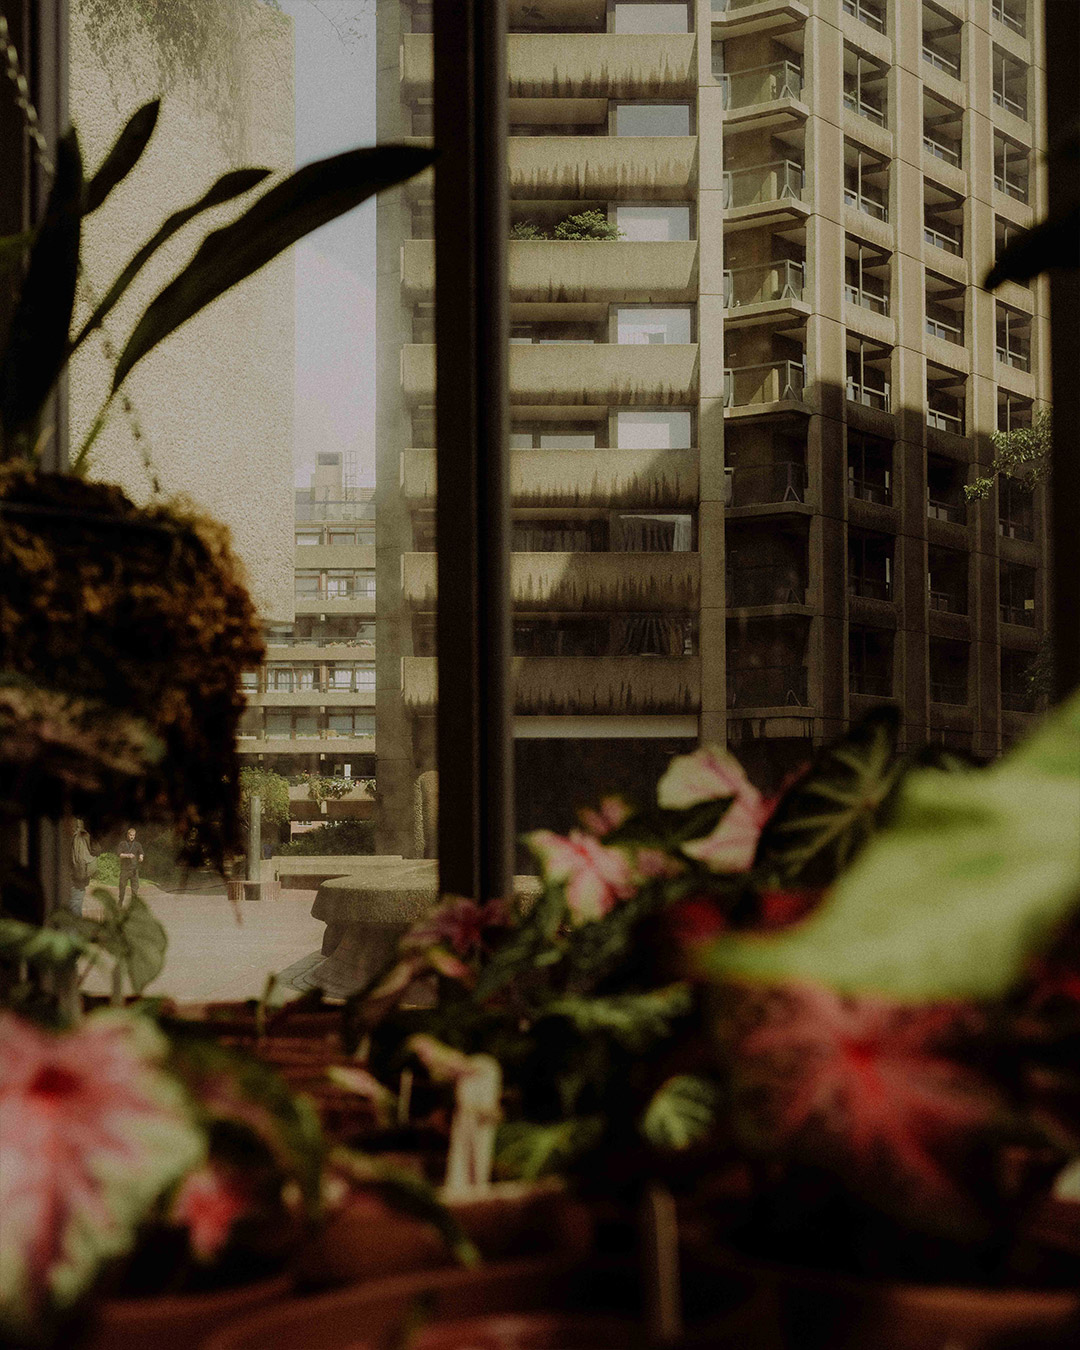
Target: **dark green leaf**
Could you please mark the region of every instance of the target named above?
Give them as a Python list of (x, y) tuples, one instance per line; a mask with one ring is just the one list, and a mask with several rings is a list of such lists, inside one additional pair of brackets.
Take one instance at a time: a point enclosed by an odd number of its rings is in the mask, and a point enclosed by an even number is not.
[(565, 911), (565, 890), (559, 885), (548, 888), (520, 925), (495, 952), (480, 973), (474, 988), (474, 998), (479, 1002), (486, 1000), (501, 989), (523, 970), (534, 964), (548, 963), (553, 941)]
[(496, 1160), (500, 1171), (522, 1179), (532, 1181), (545, 1174), (562, 1171), (571, 1163), (597, 1145), (604, 1134), (604, 1118), (596, 1115), (546, 1124), (535, 1124), (527, 1121), (509, 1122), (499, 1127), (496, 1140)]
[(65, 362), (78, 273), (81, 222), (82, 166), (77, 135), (72, 128), (57, 144), (55, 176), (44, 216), (31, 249), (29, 265), (12, 321), (0, 369), (0, 426), (7, 438), (32, 434), (50, 392)]
[(34, 237), (33, 231), (26, 231), (18, 234), (0, 237), (0, 275), (17, 266), (22, 260)]
[(89, 215), (100, 207), (114, 187), (129, 173), (141, 156), (155, 128), (160, 108), (160, 99), (155, 99), (141, 107), (129, 120), (98, 170), (86, 185), (83, 202), (83, 215)]
[(237, 220), (209, 235), (187, 267), (155, 298), (142, 317), (121, 354), (114, 377), (113, 389), (118, 388), (132, 368), (154, 347), (218, 297), (255, 272), (302, 237), (348, 211), (379, 191), (415, 175), (434, 162), (434, 152), (410, 146), (389, 145), (352, 151), (307, 165), (267, 192)]
[(586, 1036), (605, 1033), (631, 1050), (640, 1051), (669, 1034), (672, 1022), (688, 1013), (692, 1004), (692, 996), (688, 985), (679, 983), (655, 990), (606, 996), (568, 997), (551, 1002), (543, 1011), (543, 1018), (562, 1017), (570, 1021), (578, 1032)]
[(146, 904), (139, 897), (132, 897), (123, 914), (122, 929), (126, 950), (121, 965), (134, 993), (139, 994), (159, 975), (164, 965), (167, 942), (165, 929)]
[(70, 964), (89, 949), (87, 942), (75, 932), (46, 926), (42, 927), (3, 917), (0, 921), (0, 953), (35, 964), (57, 967), (63, 967)]
[(796, 879), (808, 885), (828, 885), (844, 870), (873, 832), (898, 779), (902, 767), (895, 756), (900, 712), (889, 706), (872, 712), (854, 725), (846, 736), (822, 752), (808, 773), (784, 796), (761, 834), (755, 864), (759, 871), (784, 883)]
[(641, 1132), (647, 1140), (659, 1148), (681, 1150), (698, 1143), (708, 1135), (714, 1124), (720, 1095), (716, 1085), (705, 1079), (690, 1075), (680, 1075), (671, 1078), (661, 1085), (648, 1104), (641, 1121)]
[(226, 173), (197, 201), (169, 216), (158, 230), (137, 251), (113, 283), (104, 297), (72, 343), (72, 353), (100, 325), (122, 297), (132, 282), (152, 255), (177, 232), (198, 215), (247, 193), (270, 174), (270, 170), (262, 168), (247, 168)]

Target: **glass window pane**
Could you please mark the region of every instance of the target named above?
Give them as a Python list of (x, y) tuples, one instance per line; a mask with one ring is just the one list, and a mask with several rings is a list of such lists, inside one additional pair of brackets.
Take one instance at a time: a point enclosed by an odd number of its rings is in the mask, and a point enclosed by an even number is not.
[(689, 308), (665, 309), (650, 307), (636, 307), (617, 310), (617, 341), (621, 344), (636, 344), (690, 343), (691, 338), (691, 312)]
[(614, 21), (613, 32), (618, 33), (684, 33), (689, 31), (689, 20), (688, 5), (679, 0), (675, 3), (642, 3), (637, 0), (616, 0), (614, 7)]
[(616, 412), (617, 443), (620, 448), (633, 449), (664, 449), (687, 448), (691, 447), (691, 414), (689, 410), (667, 411), (643, 411), (622, 409)]
[(690, 104), (629, 104), (616, 105), (616, 136), (686, 136), (690, 134)]
[(625, 238), (629, 240), (641, 241), (690, 240), (691, 208), (687, 205), (620, 205), (616, 208), (616, 223)]

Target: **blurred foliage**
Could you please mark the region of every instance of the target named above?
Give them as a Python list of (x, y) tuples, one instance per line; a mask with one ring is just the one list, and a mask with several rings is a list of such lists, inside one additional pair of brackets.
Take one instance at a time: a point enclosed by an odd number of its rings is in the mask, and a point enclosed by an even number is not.
[(346, 856), (369, 855), (374, 853), (374, 826), (372, 822), (347, 820), (319, 826), (299, 834), (288, 843), (282, 845), (279, 851), (283, 856)]
[(290, 818), (289, 784), (286, 778), (275, 772), (255, 767), (243, 767), (239, 775), (241, 820), (247, 825), (250, 814), (250, 799), (257, 794), (262, 799), (262, 821), (271, 824), (286, 824)]
[(1028, 491), (1048, 480), (1051, 472), (1053, 435), (1052, 414), (1050, 408), (1042, 408), (1034, 415), (1031, 426), (994, 432), (990, 438), (995, 454), (988, 473), (978, 475), (963, 490), (968, 501), (986, 499), (1000, 477), (1006, 475), (1015, 479)]

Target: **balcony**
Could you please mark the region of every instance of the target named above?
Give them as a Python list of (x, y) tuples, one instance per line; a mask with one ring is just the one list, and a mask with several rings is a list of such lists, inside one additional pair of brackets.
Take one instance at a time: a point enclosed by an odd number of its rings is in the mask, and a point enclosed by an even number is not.
[(968, 613), (967, 594), (959, 591), (930, 589), (928, 593), (929, 597), (929, 609), (936, 612), (964, 615)]
[(755, 306), (791, 300), (802, 301), (804, 286), (804, 264), (785, 260), (779, 262), (724, 270), (724, 307), (729, 310), (745, 306)]
[(880, 505), (888, 506), (892, 504), (891, 486), (888, 481), (874, 481), (861, 478), (849, 477), (848, 482), (848, 497)]
[(891, 400), (891, 387), (888, 381), (884, 381), (877, 385), (866, 382), (861, 382), (856, 378), (849, 375), (846, 381), (846, 396), (849, 401), (886, 412), (890, 412)]
[(959, 79), (961, 66), (959, 59), (950, 56), (925, 44), (922, 49), (922, 56), (924, 61), (954, 78)]
[(1000, 621), (1006, 623), (1027, 627), (1035, 627), (1035, 612), (1033, 599), (1027, 599), (1018, 604), (1002, 602), (999, 607)]
[(876, 0), (843, 0), (843, 12), (850, 15), (879, 33), (884, 34), (886, 30), (885, 18), (881, 4)]
[(729, 672), (727, 683), (727, 705), (729, 709), (792, 707), (804, 708), (808, 706), (807, 681), (807, 668), (801, 665), (779, 665), (735, 669)]
[(870, 310), (884, 316), (889, 316), (889, 299), (887, 293), (882, 289), (876, 289), (864, 279), (862, 285), (850, 283), (845, 283), (845, 299), (850, 303)]
[(848, 693), (858, 696), (878, 698), (891, 698), (893, 694), (893, 680), (891, 675), (876, 674), (868, 673), (853, 669), (849, 671)]
[(804, 391), (804, 370), (800, 363), (788, 360), (724, 369), (724, 408), (771, 404), (784, 401), (802, 402)]
[[(568, 348), (557, 345), (512, 345), (509, 350), (510, 395), (512, 404), (530, 406), (685, 406), (696, 400), (698, 385), (698, 349), (696, 344), (619, 344), (599, 343)], [(407, 401), (428, 405), (434, 401), (435, 353), (434, 345), (407, 345), (401, 351), (402, 386)], [(593, 244), (596, 249), (618, 249), (616, 244)]]
[(725, 110), (737, 110), (786, 99), (801, 100), (803, 89), (803, 74), (800, 66), (790, 60), (718, 75)]
[[(592, 506), (667, 509), (697, 505), (698, 497), (698, 453), (696, 449), (635, 450), (622, 448), (566, 449), (514, 449), (510, 456), (510, 495), (515, 507), (583, 507)], [(403, 453), (403, 492), (409, 501), (435, 501), (435, 456), (432, 450), (412, 449)]]
[(714, 31), (719, 33), (725, 40), (732, 37), (775, 30), (785, 30), (804, 24), (809, 16), (808, 7), (797, 0), (712, 0), (711, 14)]
[(747, 608), (771, 606), (805, 605), (806, 601), (806, 579), (793, 564), (768, 564), (742, 566), (728, 571), (725, 578), (728, 608)]
[[(517, 610), (540, 613), (566, 611), (614, 613), (629, 610), (652, 613), (695, 610), (699, 600), (700, 563), (697, 553), (648, 554), (622, 553), (522, 553), (511, 556), (511, 596)], [(402, 556), (403, 593), (406, 603), (418, 610), (433, 610), (436, 602), (436, 556), (428, 553), (407, 553)]]
[(993, 89), (992, 98), (994, 105), (1002, 108), (1024, 121), (1027, 116), (1026, 103), (1010, 95), (1005, 88), (1001, 87)]
[(662, 200), (687, 201), (696, 191), (697, 138), (690, 136), (611, 136), (577, 137), (544, 136), (540, 137), (511, 137), (509, 144), (509, 176), (511, 197), (516, 200), (567, 201)]
[(868, 599), (890, 603), (893, 597), (891, 579), (887, 577), (875, 577), (849, 572), (848, 579), (848, 593), (851, 597)]
[(928, 427), (960, 436), (964, 435), (964, 418), (962, 413), (954, 410), (950, 411), (942, 407), (928, 406), (926, 417)]
[(857, 189), (845, 187), (844, 194), (845, 204), (873, 218), (883, 222), (888, 222), (888, 210), (886, 200), (868, 194), (865, 190), (861, 192)]
[(1020, 37), (1026, 37), (1025, 9), (1027, 0), (992, 0), (992, 17), (1006, 26)]
[(731, 210), (761, 206), (783, 201), (801, 201), (804, 183), (803, 165), (791, 160), (779, 160), (725, 172), (723, 176), (725, 209)]
[(955, 227), (949, 227), (940, 222), (934, 225), (924, 225), (924, 241), (956, 256), (962, 256), (962, 246), (960, 230)]
[(930, 697), (932, 702), (942, 704), (956, 706), (967, 705), (968, 697), (966, 681), (951, 680), (947, 681), (936, 680), (931, 676), (930, 685)]
[(886, 127), (886, 116), (883, 108), (872, 102), (865, 96), (861, 96), (855, 91), (845, 90), (843, 97), (843, 104), (846, 109), (882, 128)]
[(806, 499), (807, 473), (805, 463), (788, 461), (755, 465), (736, 465), (731, 472), (731, 492), (729, 504), (733, 507), (790, 503), (804, 503)]
[(966, 518), (966, 508), (961, 503), (938, 500), (928, 497), (927, 506), (927, 518), (964, 525)]
[(948, 164), (959, 167), (961, 163), (961, 149), (959, 145), (946, 142), (928, 134), (923, 134), (923, 148), (930, 154)]

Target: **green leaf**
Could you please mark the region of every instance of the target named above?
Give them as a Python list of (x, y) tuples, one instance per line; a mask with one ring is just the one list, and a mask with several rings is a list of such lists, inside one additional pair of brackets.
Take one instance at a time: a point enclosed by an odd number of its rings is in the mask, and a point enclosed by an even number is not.
[(99, 208), (116, 185), (130, 172), (141, 156), (155, 128), (160, 108), (160, 100), (156, 99), (139, 108), (125, 126), (101, 166), (86, 186), (83, 201), (83, 215), (89, 215)]
[(112, 385), (115, 392), (132, 369), (155, 346), (226, 291), (255, 272), (302, 237), (348, 211), (379, 191), (415, 175), (434, 161), (434, 152), (409, 146), (390, 145), (351, 151), (305, 166), (267, 192), (237, 220), (209, 235), (187, 267), (155, 298), (141, 318), (119, 358)]
[(548, 1004), (541, 1013), (544, 1018), (559, 1017), (568, 1019), (577, 1031), (586, 1036), (605, 1033), (629, 1049), (640, 1051), (669, 1034), (672, 1022), (689, 1013), (692, 1005), (692, 995), (688, 985), (677, 983), (666, 987), (641, 993), (632, 993), (595, 997), (567, 997)]
[(797, 879), (808, 884), (828, 885), (852, 860), (873, 833), (897, 783), (902, 766), (896, 756), (899, 710), (888, 707), (873, 711), (853, 726), (845, 738), (823, 751), (809, 772), (783, 797), (761, 834), (755, 864), (756, 868), (784, 882)]
[(1028, 740), (996, 764), (966, 772), (912, 771), (899, 788), (894, 818), (815, 911), (798, 926), (772, 935), (722, 937), (709, 954), (709, 968), (716, 977), (780, 982), (817, 981), (845, 992), (871, 992), (906, 1001), (950, 999), (997, 1000), (1006, 994), (1057, 927), (1080, 903), (1080, 695), (1075, 695)]
[(660, 1149), (685, 1150), (708, 1136), (715, 1122), (720, 1096), (718, 1086), (705, 1079), (690, 1075), (679, 1075), (666, 1080), (652, 1097), (641, 1119), (641, 1132), (648, 1141)]
[(545, 959), (552, 950), (559, 924), (566, 911), (564, 886), (558, 885), (546, 889), (539, 900), (519, 926), (496, 951), (479, 974), (473, 993), (476, 1002), (483, 1002), (499, 991), (522, 971), (535, 964), (547, 963)]
[(160, 973), (164, 966), (167, 942), (165, 929), (146, 904), (139, 897), (132, 897), (124, 911), (121, 926), (125, 950), (121, 965), (134, 993), (138, 996)]
[(58, 967), (68, 966), (89, 950), (89, 943), (78, 933), (69, 929), (47, 926), (41, 927), (10, 918), (0, 918), (0, 954), (34, 964)]
[(247, 193), (270, 174), (270, 170), (262, 168), (247, 168), (227, 173), (217, 180), (205, 194), (193, 203), (169, 216), (158, 230), (140, 247), (115, 280), (99, 304), (71, 344), (70, 352), (74, 352), (103, 321), (119, 301), (140, 271), (157, 250), (196, 216)]
[(0, 276), (20, 264), (34, 237), (34, 231), (26, 231), (18, 234), (0, 237)]
[(605, 1125), (603, 1116), (594, 1115), (546, 1124), (523, 1121), (505, 1123), (499, 1127), (496, 1139), (496, 1162), (500, 1171), (525, 1180), (535, 1180), (545, 1174), (562, 1171), (575, 1160), (595, 1147), (603, 1136)]
[(0, 426), (6, 438), (31, 436), (42, 410), (65, 360), (78, 273), (81, 222), (82, 164), (77, 136), (72, 128), (57, 144), (55, 176), (46, 209), (31, 250), (29, 264), (11, 324), (0, 368)]

